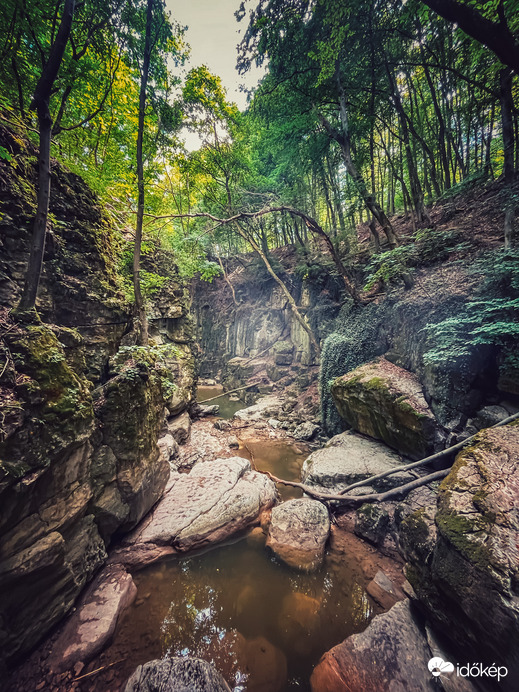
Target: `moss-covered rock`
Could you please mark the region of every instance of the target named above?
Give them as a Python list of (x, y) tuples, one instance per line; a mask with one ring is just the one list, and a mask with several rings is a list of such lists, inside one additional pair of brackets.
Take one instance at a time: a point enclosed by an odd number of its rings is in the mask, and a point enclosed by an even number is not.
[(128, 515), (119, 530), (128, 530), (136, 524), (161, 496), (169, 476), (169, 465), (160, 453), (157, 444), (158, 435), (163, 424), (164, 408), (164, 399), (161, 376), (157, 370), (143, 360), (136, 361), (132, 359), (126, 362), (118, 374), (95, 392), (95, 411), (103, 432), (103, 443), (111, 450), (116, 460), (116, 481), (121, 500), (129, 507)]
[(381, 440), (401, 453), (415, 459), (424, 457), (433, 451), (441, 439), (440, 428), (424, 398), (419, 380), (414, 374), (389, 362), (385, 358), (380, 358), (353, 370), (333, 381), (331, 388), (332, 395), (341, 417), (359, 432)]
[(402, 521), (401, 528), (405, 537), (409, 562), (408, 578), (429, 615), (464, 652), (479, 660), (498, 663), (509, 667), (509, 680), (516, 680), (519, 673), (519, 518), (519, 428), (514, 425), (480, 431), (472, 444), (459, 453), (451, 471), (440, 486), (436, 516), (437, 536), (429, 530), (430, 518), (418, 512), (412, 513)]
[(294, 346), (292, 342), (286, 341), (278, 341), (274, 346), (274, 361), (276, 365), (286, 366), (292, 364), (294, 351)]
[(388, 528), (390, 520), (389, 514), (385, 508), (375, 504), (365, 503), (356, 511), (355, 530), (356, 534), (376, 545), (382, 544)]

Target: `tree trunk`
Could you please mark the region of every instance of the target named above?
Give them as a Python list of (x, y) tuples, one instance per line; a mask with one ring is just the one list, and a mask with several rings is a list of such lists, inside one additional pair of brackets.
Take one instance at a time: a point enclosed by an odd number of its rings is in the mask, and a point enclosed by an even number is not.
[(515, 172), (514, 142), (513, 121), (512, 73), (510, 69), (506, 68), (500, 71), (500, 99), (504, 157), (504, 166), (503, 170), (505, 181), (510, 182), (513, 180)]
[(145, 42), (140, 88), (139, 101), (138, 128), (136, 157), (138, 192), (135, 238), (133, 261), (133, 280), (135, 303), (135, 325), (137, 344), (145, 347), (148, 343), (148, 327), (144, 301), (141, 288), (140, 271), (145, 194), (144, 181), (144, 169), (143, 146), (147, 85), (148, 81), (152, 47), (151, 34), (154, 4), (154, 0), (148, 0), (147, 7)]
[(21, 299), (15, 311), (16, 316), (25, 316), (32, 319), (37, 317), (35, 306), (38, 288), (42, 270), (46, 236), (51, 183), (50, 151), (51, 145), (52, 120), (49, 106), (54, 84), (58, 74), (69, 37), (71, 32), (75, 9), (75, 0), (65, 0), (63, 14), (55, 40), (52, 45), (48, 59), (43, 69), (35, 90), (31, 108), (37, 111), (40, 143), (37, 211), (34, 223), (29, 259)]

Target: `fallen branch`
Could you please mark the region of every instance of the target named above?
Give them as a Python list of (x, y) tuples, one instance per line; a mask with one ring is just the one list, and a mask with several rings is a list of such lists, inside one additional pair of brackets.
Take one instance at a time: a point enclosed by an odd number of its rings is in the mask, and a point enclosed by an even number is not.
[(118, 664), (124, 661), (126, 659), (121, 659), (121, 660), (110, 663), (95, 670), (80, 676), (73, 679), (72, 682), (76, 682), (83, 679), (93, 676)]
[(301, 483), (280, 479), (274, 476), (270, 472), (264, 471), (262, 472), (275, 482), (293, 487), (300, 488), (306, 494), (322, 502), (332, 502), (342, 504), (362, 504), (368, 502), (379, 502), (398, 497), (409, 492), (414, 489), (445, 477), (450, 471), (450, 467), (424, 476), (405, 484), (381, 493), (374, 493), (363, 495), (354, 495), (328, 494), (317, 491), (312, 487)]
[[(476, 435), (472, 435), (464, 440), (452, 446), (423, 459), (403, 466), (396, 466), (391, 470), (375, 475), (352, 484), (343, 489), (340, 494), (345, 494), (355, 488), (371, 484), (374, 481), (385, 478), (398, 472), (410, 470), (430, 463), (464, 447), (468, 443), (475, 438)], [(509, 423), (519, 418), (519, 412), (509, 417), (490, 427), (498, 427)]]
[[(397, 466), (392, 470), (378, 474), (352, 484), (336, 494), (328, 494), (317, 491), (313, 487), (297, 482), (280, 479), (268, 472), (263, 472), (274, 482), (293, 487), (300, 488), (306, 494), (322, 502), (332, 502), (342, 504), (362, 504), (366, 502), (380, 502), (398, 497), (409, 492), (414, 489), (445, 477), (450, 473), (451, 467), (434, 472), (416, 479), (410, 482), (381, 493), (374, 493), (363, 495), (351, 495), (345, 494), (357, 487), (368, 485), (374, 481), (379, 480), (395, 473), (405, 471), (422, 466), (447, 454), (462, 448), (477, 435), (473, 435), (457, 444), (422, 460), (403, 466)], [(490, 427), (495, 428), (509, 423), (519, 419), (519, 412)]]
[(256, 382), (244, 386), (227, 391), (223, 392), (220, 394), (214, 397), (198, 402), (200, 404), (205, 404), (210, 401), (214, 401), (214, 400), (226, 395), (240, 391), (255, 386), (256, 386), (261, 383), (260, 382)]

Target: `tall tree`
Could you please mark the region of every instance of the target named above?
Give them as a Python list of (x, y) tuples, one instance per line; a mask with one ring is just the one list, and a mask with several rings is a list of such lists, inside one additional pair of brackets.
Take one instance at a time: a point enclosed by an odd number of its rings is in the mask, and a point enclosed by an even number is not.
[(495, 2), (461, 2), (457, 0), (420, 0), (448, 21), (457, 25), (467, 34), (491, 50), (505, 66), (510, 68), (519, 76), (519, 37), (517, 31), (513, 31), (510, 26), (510, 20), (517, 20), (518, 7), (516, 0), (499, 0)]
[(38, 186), (37, 209), (33, 230), (28, 264), (21, 299), (16, 311), (18, 315), (34, 315), (36, 299), (42, 268), (45, 244), (50, 195), (51, 175), (50, 161), (51, 149), (52, 117), (50, 111), (50, 100), (71, 32), (76, 5), (75, 0), (65, 0), (59, 28), (38, 81), (30, 108), (36, 111), (38, 119), (39, 135)]

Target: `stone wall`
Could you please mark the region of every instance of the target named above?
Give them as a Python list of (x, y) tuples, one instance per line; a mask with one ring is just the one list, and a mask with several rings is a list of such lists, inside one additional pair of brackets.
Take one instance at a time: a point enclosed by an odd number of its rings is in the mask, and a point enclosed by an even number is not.
[[(294, 345), (294, 362), (304, 366), (316, 364), (307, 333), (295, 318), (280, 287), (262, 268), (253, 255), (245, 255), (229, 263), (228, 279), (234, 287), (236, 298), (235, 303), (228, 284), (223, 277), (216, 278), (211, 284), (197, 280), (192, 283), (192, 313), (201, 354), (200, 373), (202, 377), (214, 377), (225, 365), (228, 360), (237, 357), (251, 357), (271, 348), (279, 341), (289, 341)], [(324, 287), (319, 286), (301, 278), (295, 271), (298, 259), (294, 247), (273, 251), (272, 256), (277, 264), (276, 269), (297, 303), (302, 315), (306, 316), (320, 341), (329, 333), (331, 324), (339, 310), (339, 287), (333, 277), (327, 277)]]

